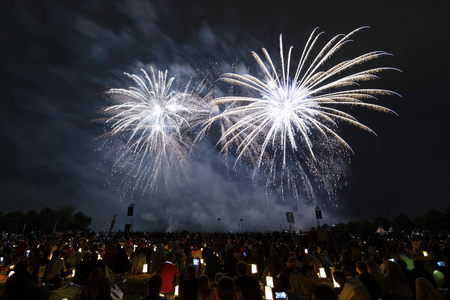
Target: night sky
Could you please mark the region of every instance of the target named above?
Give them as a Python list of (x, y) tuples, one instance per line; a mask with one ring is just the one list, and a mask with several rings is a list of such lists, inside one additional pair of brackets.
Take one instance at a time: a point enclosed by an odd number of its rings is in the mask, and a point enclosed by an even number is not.
[[(289, 197), (283, 202), (274, 190), (266, 197), (263, 184), (252, 183), (242, 166), (237, 172), (227, 169), (213, 142), (204, 141), (199, 147), (199, 154), (191, 160), (189, 179), (174, 178), (167, 189), (162, 184), (154, 196), (136, 192), (134, 198), (124, 197), (118, 187), (121, 175), (111, 173), (112, 163), (99, 136), (104, 132), (103, 125), (92, 121), (100, 117), (99, 110), (108, 103), (102, 95), (107, 88), (133, 86), (122, 72), (140, 74), (140, 68), (168, 69), (171, 76), (179, 75), (182, 86), (192, 75), (205, 73), (213, 67), (217, 75), (231, 71), (233, 63), (255, 68), (250, 52), (266, 47), (278, 63), (278, 37), (282, 32), (285, 46), (294, 45), (294, 54), (299, 55), (310, 33), (317, 27), (326, 32), (321, 43), (340, 33), (347, 33), (360, 26), (371, 26), (356, 35), (353, 42), (339, 53), (338, 59), (345, 59), (374, 50), (381, 50), (394, 54), (376, 61), (376, 66), (391, 66), (403, 71), (382, 73), (374, 86), (397, 91), (402, 97), (379, 97), (379, 103), (394, 110), (398, 116), (367, 110), (355, 110), (354, 116), (376, 132), (377, 136), (350, 126), (344, 127), (341, 133), (354, 150), (347, 172), (348, 186), (338, 193), (338, 208), (330, 209), (324, 217), (328, 223), (380, 216), (391, 219), (401, 213), (416, 217), (429, 209), (446, 210), (449, 206), (449, 152), (448, 85), (450, 25), (448, 1), (387, 0), (379, 1), (249, 1), (245, 0), (213, 1), (179, 0), (141, 1), (137, 0), (117, 1), (96, 0), (92, 1), (11, 1), (2, 4), (0, 62), (2, 83), (0, 118), (1, 128), (0, 208), (1, 212), (39, 210), (46, 206), (56, 209), (68, 203), (92, 218), (91, 229), (108, 230), (111, 218), (117, 213), (117, 230), (132, 220), (125, 215), (127, 206), (134, 200), (135, 214), (132, 221), (136, 230), (222, 229), (238, 230), (239, 219), (243, 218), (244, 228), (272, 229), (287, 228), (285, 212), (294, 210)], [(294, 211), (295, 227), (305, 229), (316, 224), (312, 206), (302, 203), (300, 211)]]

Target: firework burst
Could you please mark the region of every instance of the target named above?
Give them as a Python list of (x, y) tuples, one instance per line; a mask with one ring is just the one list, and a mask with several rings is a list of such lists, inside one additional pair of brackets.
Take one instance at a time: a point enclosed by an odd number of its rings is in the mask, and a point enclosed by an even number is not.
[(203, 99), (187, 86), (182, 92), (173, 87), (175, 77), (168, 78), (167, 70), (155, 72), (150, 66), (150, 75), (143, 69), (144, 80), (138, 76), (125, 73), (137, 86), (126, 89), (118, 88), (109, 89), (106, 93), (112, 98), (113, 104), (102, 111), (110, 117), (104, 120), (105, 125), (111, 129), (103, 135), (109, 140), (120, 139), (124, 141), (123, 146), (117, 152), (119, 154), (113, 167), (126, 173), (123, 183), (124, 188), (142, 188), (144, 192), (149, 188), (154, 192), (160, 173), (164, 176), (166, 185), (172, 173), (178, 174), (185, 164), (192, 145), (192, 140), (190, 136), (191, 123), (198, 123), (198, 117), (204, 115)]
[(213, 104), (221, 107), (221, 112), (208, 120), (205, 124), (204, 131), (216, 122), (229, 125), (223, 131), (220, 141), (224, 153), (234, 149), (237, 155), (237, 162), (241, 159), (249, 160), (253, 165), (255, 175), (264, 165), (267, 172), (267, 185), (274, 184), (279, 173), (281, 193), (286, 179), (288, 187), (297, 195), (297, 182), (300, 178), (310, 198), (314, 198), (313, 180), (332, 194), (343, 172), (341, 165), (343, 156), (352, 151), (349, 145), (338, 133), (340, 123), (347, 123), (370, 132), (374, 132), (354, 117), (341, 109), (345, 107), (358, 106), (389, 113), (394, 112), (386, 107), (364, 101), (376, 99), (377, 95), (392, 95), (397, 93), (388, 90), (368, 88), (360, 88), (360, 83), (377, 78), (376, 74), (383, 71), (395, 69), (388, 67), (378, 67), (352, 73), (350, 69), (388, 54), (382, 51), (373, 51), (328, 67), (331, 57), (345, 45), (356, 32), (360, 31), (363, 27), (357, 29), (346, 35), (336, 35), (313, 57), (313, 52), (321, 34), (314, 30), (308, 40), (296, 67), (291, 64), (293, 47), (290, 47), (285, 58), (281, 34), (280, 38), (280, 65), (276, 66), (266, 49), (262, 49), (265, 61), (257, 53), (251, 52), (261, 71), (260, 77), (230, 73), (223, 74), (220, 79), (234, 86), (242, 87), (246, 93), (214, 99)]

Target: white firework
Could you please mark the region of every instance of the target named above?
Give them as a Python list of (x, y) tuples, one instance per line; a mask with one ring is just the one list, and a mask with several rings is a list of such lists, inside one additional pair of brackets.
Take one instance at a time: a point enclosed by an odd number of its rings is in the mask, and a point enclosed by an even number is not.
[(173, 88), (175, 77), (167, 78), (167, 72), (157, 71), (157, 75), (151, 66), (150, 75), (143, 69), (144, 79), (136, 75), (124, 73), (134, 81), (137, 86), (126, 89), (118, 88), (113, 88), (107, 91), (115, 103), (102, 111), (110, 117), (103, 122), (111, 128), (104, 136), (109, 139), (123, 139), (126, 143), (118, 150), (119, 154), (114, 166), (121, 171), (125, 170), (126, 174), (123, 184), (127, 190), (131, 186), (135, 189), (139, 187), (145, 191), (149, 187), (152, 192), (157, 185), (159, 174), (163, 174), (167, 185), (173, 170), (177, 172), (182, 170), (191, 149), (192, 141), (190, 136), (191, 122), (196, 122), (197, 115), (204, 111), (202, 99), (193, 91), (189, 89), (189, 83), (183, 91), (179, 91)]
[(213, 104), (222, 107), (222, 111), (205, 122), (205, 128), (209, 128), (214, 122), (233, 119), (233, 123), (224, 130), (219, 142), (222, 146), (222, 150), (227, 152), (236, 147), (237, 160), (246, 159), (253, 162), (255, 173), (264, 165), (268, 167), (267, 185), (275, 182), (276, 173), (280, 175), (282, 190), (284, 176), (288, 179), (287, 185), (296, 193), (296, 183), (298, 174), (310, 197), (314, 195), (310, 175), (331, 194), (340, 175), (339, 157), (352, 149), (338, 133), (340, 123), (347, 123), (370, 132), (374, 131), (340, 108), (352, 106), (358, 106), (389, 113), (394, 112), (385, 107), (363, 101), (376, 99), (376, 95), (392, 95), (397, 93), (388, 90), (368, 88), (360, 88), (359, 83), (378, 78), (376, 74), (382, 71), (396, 69), (388, 67), (378, 67), (352, 73), (349, 71), (354, 67), (388, 54), (382, 51), (373, 51), (339, 63), (331, 67), (327, 67), (331, 57), (347, 43), (353, 34), (365, 27), (361, 27), (346, 35), (341, 34), (334, 37), (323, 47), (315, 58), (311, 56), (321, 34), (314, 30), (308, 40), (295, 69), (291, 64), (293, 47), (290, 47), (285, 58), (281, 34), (280, 38), (280, 66), (276, 67), (266, 49), (262, 49), (266, 62), (256, 53), (251, 52), (261, 71), (260, 77), (230, 73), (223, 74), (219, 80), (244, 88), (246, 94), (223, 97), (214, 99)]

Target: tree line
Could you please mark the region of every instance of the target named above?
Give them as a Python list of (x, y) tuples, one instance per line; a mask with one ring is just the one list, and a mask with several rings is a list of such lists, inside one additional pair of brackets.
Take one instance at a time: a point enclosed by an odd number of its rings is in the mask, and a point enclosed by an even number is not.
[(371, 220), (363, 219), (349, 222), (345, 224), (343, 223), (337, 224), (350, 234), (361, 236), (369, 236), (374, 234), (380, 226), (387, 231), (392, 227), (395, 233), (400, 233), (411, 234), (412, 232), (421, 233), (428, 233), (433, 234), (450, 232), (450, 207), (445, 211), (441, 211), (433, 209), (426, 211), (424, 214), (411, 218), (404, 214), (400, 214), (391, 220), (381, 217), (377, 217)]
[(55, 231), (64, 231), (68, 230), (79, 231), (88, 231), (92, 219), (81, 212), (76, 212), (74, 215), (75, 209), (73, 205), (65, 205), (56, 210), (54, 210), (48, 207), (45, 207), (39, 211), (31, 210), (25, 213), (21, 210), (7, 213), (0, 212), (0, 232), (6, 232), (19, 234), (23, 233), (27, 234), (32, 232), (51, 233)]
[[(56, 210), (46, 207), (38, 211), (32, 210), (25, 213), (21, 210), (7, 213), (0, 212), (0, 232), (4, 231), (11, 233), (23, 233), (27, 234), (32, 232), (51, 233), (55, 231), (64, 231), (68, 230), (77, 231), (90, 231), (89, 227), (91, 223), (92, 219), (81, 212), (75, 212), (74, 206), (70, 205), (65, 205)], [(409, 234), (413, 232), (426, 233), (439, 233), (450, 232), (450, 207), (445, 211), (439, 211), (434, 209), (426, 211), (424, 214), (411, 218), (404, 214), (400, 214), (391, 220), (381, 217), (377, 217), (371, 220), (367, 219), (358, 220), (336, 224), (349, 234), (363, 236), (369, 236), (374, 234), (380, 226), (386, 231), (393, 227), (394, 231)]]

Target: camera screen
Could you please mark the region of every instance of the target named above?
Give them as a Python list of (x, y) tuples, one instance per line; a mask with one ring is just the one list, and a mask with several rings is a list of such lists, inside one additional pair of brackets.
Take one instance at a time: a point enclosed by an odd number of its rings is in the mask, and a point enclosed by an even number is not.
[(278, 299), (287, 299), (287, 296), (285, 292), (275, 292), (275, 298)]
[(200, 265), (199, 264), (199, 259), (193, 259), (193, 264), (196, 266)]

